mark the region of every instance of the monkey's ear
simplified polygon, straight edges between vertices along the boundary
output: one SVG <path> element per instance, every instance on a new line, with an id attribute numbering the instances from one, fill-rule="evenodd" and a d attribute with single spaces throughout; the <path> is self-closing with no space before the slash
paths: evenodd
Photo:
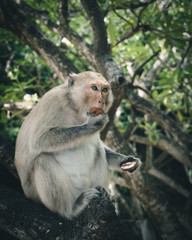
<path id="1" fill-rule="evenodd" d="M 67 80 L 68 82 L 68 87 L 72 87 L 70 86 L 74 85 L 75 78 L 77 74 L 71 73 L 73 74 L 70 74 Z"/>

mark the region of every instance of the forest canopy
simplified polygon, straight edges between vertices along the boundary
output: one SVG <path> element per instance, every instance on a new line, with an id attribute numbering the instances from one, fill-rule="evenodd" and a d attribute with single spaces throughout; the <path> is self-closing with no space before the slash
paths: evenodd
<path id="1" fill-rule="evenodd" d="M 36 209 L 36 205 L 21 197 L 16 197 L 21 190 L 14 165 L 14 148 L 17 134 L 22 123 L 29 112 L 47 91 L 64 82 L 69 74 L 87 71 L 96 71 L 101 73 L 111 85 L 114 96 L 114 103 L 109 113 L 110 121 L 101 136 L 108 146 L 119 152 L 126 154 L 132 154 L 140 158 L 143 164 L 140 170 L 134 174 L 128 174 L 120 172 L 113 173 L 111 184 L 114 199 L 120 223 L 133 223 L 128 237 L 125 232 L 124 239 L 192 239 L 192 225 L 192 196 L 191 191 L 192 175 L 192 1 L 185 0 L 60 0 L 56 1 L 46 0 L 0 0 L 0 87 L 1 91 L 0 100 L 0 134 L 1 138 L 0 145 L 1 182 L 10 188 L 9 179 L 13 176 L 15 184 L 10 186 L 18 191 L 12 193 L 12 189 L 2 186 L 0 201 L 0 228 L 20 239 L 46 239 L 53 239 L 49 236 L 56 236 L 53 228 L 47 227 L 53 235 L 48 236 L 35 228 L 16 224 L 7 217 L 10 213 L 13 199 L 9 199 L 10 193 L 21 202 L 26 200 L 26 204 Z M 111 234 L 108 238 L 98 227 L 97 237 L 88 239 L 100 239 L 104 236 L 108 239 L 113 239 Z M 17 211 L 17 218 L 21 219 L 24 215 L 29 220 L 31 213 Z M 50 225 L 54 226 L 58 220 L 50 215 Z M 68 240 L 65 230 L 59 230 L 59 235 Z M 84 239 L 77 228 L 72 230 L 77 232 L 78 239 Z M 4 169 L 12 174 L 8 177 L 4 177 Z M 33 215 L 41 223 L 39 216 Z M 111 226 L 104 230 L 111 231 Z M 114 239 L 118 239 L 116 233 Z"/>

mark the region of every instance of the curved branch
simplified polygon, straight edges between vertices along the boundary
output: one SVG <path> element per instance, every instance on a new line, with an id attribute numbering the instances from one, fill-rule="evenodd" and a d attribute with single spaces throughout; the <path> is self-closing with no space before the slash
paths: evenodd
<path id="1" fill-rule="evenodd" d="M 176 191 L 185 197 L 188 198 L 190 194 L 189 191 L 179 184 L 177 183 L 171 178 L 162 172 L 153 167 L 148 170 L 149 174 L 157 178 Z"/>
<path id="2" fill-rule="evenodd" d="M 59 26 L 50 19 L 47 11 L 43 11 L 35 9 L 34 9 L 27 4 L 23 1 L 12 0 L 17 4 L 18 4 L 19 8 L 23 10 L 26 14 L 27 15 L 28 15 L 36 19 L 38 19 L 42 22 L 52 31 L 58 33 L 58 28 Z"/>
<path id="3" fill-rule="evenodd" d="M 59 6 L 59 13 L 60 23 L 59 25 L 55 23 L 49 18 L 48 13 L 47 11 L 42 11 L 36 10 L 30 7 L 30 6 L 23 2 L 19 3 L 19 7 L 28 15 L 39 20 L 44 24 L 52 31 L 62 36 L 63 38 L 64 36 L 83 54 L 81 55 L 86 56 L 87 59 L 94 68 L 95 66 L 95 62 L 91 48 L 91 46 L 84 41 L 82 37 L 77 34 L 68 24 L 69 20 L 68 19 L 68 1 L 62 0 L 61 0 Z"/>
<path id="4" fill-rule="evenodd" d="M 35 24 L 31 21 L 20 11 L 18 9 L 15 4 L 14 4 L 9 0 L 2 0 L 0 3 L 0 25 L 4 28 L 12 32 L 22 40 L 24 41 L 43 58 L 48 65 L 55 71 L 59 78 L 65 81 L 65 77 L 71 72 L 78 72 L 78 70 L 68 58 L 64 54 L 61 50 L 50 41 L 44 33 L 37 28 Z"/>
<path id="5" fill-rule="evenodd" d="M 186 152 L 184 148 L 183 148 L 175 142 L 172 141 L 166 137 L 161 134 L 159 136 L 160 138 L 155 141 L 155 145 L 154 146 L 168 153 L 172 156 L 179 162 L 189 167 L 192 167 L 192 164 L 191 159 L 187 153 Z M 134 134 L 135 135 L 130 136 L 129 139 L 131 141 L 147 145 L 152 145 L 146 137 L 139 136 Z"/>
<path id="6" fill-rule="evenodd" d="M 187 150 L 188 154 L 192 156 L 192 151 L 191 147 L 192 145 L 192 141 L 191 137 L 187 133 L 182 130 L 179 124 L 168 116 L 163 113 L 159 110 L 158 110 L 156 106 L 143 98 L 140 97 L 127 87 L 126 92 L 126 96 L 127 98 L 130 102 L 137 110 L 146 114 L 153 120 L 157 122 L 161 127 L 172 135 L 177 141 L 182 148 Z M 190 165 L 191 167 L 192 163 L 190 160 Z"/>

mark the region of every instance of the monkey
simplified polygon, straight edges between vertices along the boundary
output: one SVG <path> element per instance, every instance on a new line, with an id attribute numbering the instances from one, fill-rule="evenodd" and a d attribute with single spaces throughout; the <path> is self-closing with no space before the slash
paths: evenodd
<path id="1" fill-rule="evenodd" d="M 18 134 L 16 142 L 15 160 L 14 161 L 21 183 L 24 192 L 27 197 L 43 204 L 51 211 L 71 220 L 82 212 L 92 199 L 98 197 L 101 188 L 107 189 L 109 178 L 109 167 L 120 168 L 124 171 L 132 172 L 140 166 L 140 160 L 131 156 L 127 156 L 115 152 L 106 146 L 100 139 L 100 132 L 104 128 L 108 121 L 108 113 L 113 101 L 113 96 L 110 85 L 107 81 L 100 73 L 88 71 L 76 74 L 71 74 L 64 83 L 49 90 L 41 99 L 31 111 L 23 122 Z"/>

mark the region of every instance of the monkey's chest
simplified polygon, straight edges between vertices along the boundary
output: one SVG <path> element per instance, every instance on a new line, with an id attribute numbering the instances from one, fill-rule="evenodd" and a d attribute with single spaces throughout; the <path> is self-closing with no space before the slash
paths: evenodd
<path id="1" fill-rule="evenodd" d="M 103 161 L 107 162 L 103 159 L 105 155 L 100 153 L 99 158 L 98 157 L 98 151 L 96 145 L 91 143 L 85 142 L 87 143 L 83 143 L 75 148 L 66 150 L 63 150 L 56 154 L 55 157 L 63 169 L 64 174 L 66 174 L 75 188 L 80 190 L 81 191 L 91 187 L 93 179 L 93 176 L 95 176 L 95 171 L 99 171 L 98 166 L 103 164 L 99 163 Z M 101 167 L 108 168 L 105 165 Z M 100 156 L 103 155 L 103 157 Z M 100 170 L 103 171 L 103 169 Z M 101 151 L 102 153 L 102 148 Z"/>

